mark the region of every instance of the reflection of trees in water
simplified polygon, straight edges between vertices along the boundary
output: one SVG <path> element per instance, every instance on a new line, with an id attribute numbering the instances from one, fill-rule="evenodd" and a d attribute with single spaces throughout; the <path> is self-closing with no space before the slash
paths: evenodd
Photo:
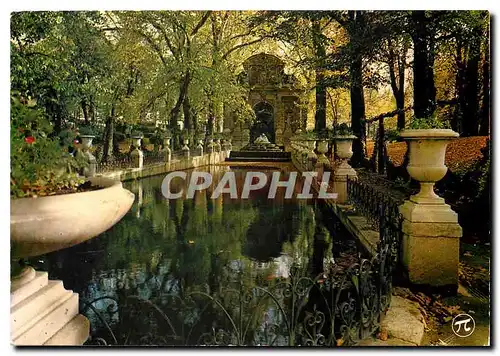
<path id="1" fill-rule="evenodd" d="M 187 331 L 194 327 L 189 338 L 193 343 L 207 331 L 221 329 L 234 331 L 233 323 L 240 328 L 245 326 L 247 333 L 241 332 L 236 336 L 238 343 L 247 343 L 254 339 L 265 340 L 264 334 L 270 332 L 271 325 L 284 323 L 283 314 L 276 305 L 276 300 L 289 307 L 283 298 L 275 300 L 258 294 L 258 288 L 284 282 L 289 275 L 292 263 L 315 273 L 310 258 L 322 253 L 318 241 L 314 207 L 299 201 L 267 200 L 267 193 L 260 193 L 247 200 L 232 200 L 224 196 L 214 200 L 210 199 L 213 188 L 197 193 L 193 199 L 166 200 L 161 193 L 162 177 L 152 177 L 125 185 L 138 195 L 133 207 L 123 220 L 101 236 L 85 243 L 47 256 L 52 274 L 64 280 L 66 286 L 80 293 L 82 305 L 97 298 L 112 297 L 98 300 L 94 307 L 99 310 L 105 310 L 105 316 L 121 342 L 159 342 L 180 343 L 180 334 L 185 341 Z M 88 311 L 94 335 L 107 336 L 108 332 L 99 316 Z M 224 171 L 214 171 L 214 184 Z M 244 298 L 261 301 L 255 305 L 246 303 Z M 241 291 L 252 291 L 257 294 L 253 299 Z M 153 302 L 155 307 L 135 299 L 136 297 Z M 169 321 L 162 319 L 160 311 L 169 316 Z M 152 336 L 163 336 L 165 340 L 152 340 Z M 240 181 L 244 171 L 235 173 Z M 141 341 L 141 332 L 150 338 Z M 207 303 L 212 297 L 220 303 Z M 253 260 L 266 261 L 259 265 Z"/>

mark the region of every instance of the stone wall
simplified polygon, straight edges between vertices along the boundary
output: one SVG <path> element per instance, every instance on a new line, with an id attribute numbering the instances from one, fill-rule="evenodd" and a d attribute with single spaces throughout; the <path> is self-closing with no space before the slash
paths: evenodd
<path id="1" fill-rule="evenodd" d="M 220 151 L 222 152 L 207 153 L 202 156 L 198 156 L 180 159 L 181 160 L 172 160 L 171 162 L 155 164 L 141 167 L 143 168 L 130 168 L 108 172 L 98 175 L 121 181 L 126 181 L 167 173 L 167 172 L 184 170 L 217 164 L 225 161 L 225 160 L 228 155 L 228 151 Z"/>

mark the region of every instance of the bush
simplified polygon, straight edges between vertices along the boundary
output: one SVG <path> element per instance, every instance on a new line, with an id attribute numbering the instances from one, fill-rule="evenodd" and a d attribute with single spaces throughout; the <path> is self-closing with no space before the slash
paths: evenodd
<path id="1" fill-rule="evenodd" d="M 86 165 L 83 161 L 73 157 L 68 151 L 65 145 L 72 135 L 68 132 L 63 133 L 62 145 L 58 136 L 51 136 L 53 133 L 52 124 L 47 120 L 42 111 L 24 104 L 16 97 L 11 97 L 11 168 L 10 185 L 12 198 L 52 195 L 62 191 L 69 192 L 76 191 L 78 186 L 85 181 L 77 175 L 77 171 Z"/>
<path id="2" fill-rule="evenodd" d="M 388 129 L 390 130 L 386 130 L 384 134 L 384 141 L 389 142 L 389 143 L 392 142 L 399 141 L 400 137 L 400 131 L 397 129 Z"/>
<path id="3" fill-rule="evenodd" d="M 350 126 L 346 123 L 340 123 L 342 124 L 337 124 L 333 129 L 334 134 L 337 136 L 343 136 L 352 135 L 353 133 L 353 132 Z"/>
<path id="4" fill-rule="evenodd" d="M 435 117 L 430 117 L 426 118 L 412 118 L 409 127 L 411 129 L 446 129 L 450 128 L 449 122 L 447 121 L 440 120 Z"/>

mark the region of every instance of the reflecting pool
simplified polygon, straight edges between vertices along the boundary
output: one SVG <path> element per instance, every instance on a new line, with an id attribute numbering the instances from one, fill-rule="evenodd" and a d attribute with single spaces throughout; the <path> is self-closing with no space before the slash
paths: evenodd
<path id="1" fill-rule="evenodd" d="M 37 269 L 48 271 L 50 278 L 63 280 L 65 287 L 80 294 L 80 310 L 90 319 L 92 343 L 127 345 L 203 345 L 218 344 L 265 345 L 292 345 L 292 330 L 307 314 L 299 315 L 294 292 L 301 297 L 302 303 L 309 305 L 315 297 L 306 295 L 306 281 L 319 281 L 331 266 L 346 264 L 358 253 L 356 245 L 347 233 L 340 233 L 339 223 L 314 200 L 284 199 L 285 189 L 280 187 L 274 199 L 267 199 L 268 187 L 250 193 L 249 199 L 231 199 L 227 193 L 216 199 L 210 199 L 214 184 L 206 190 L 196 193 L 193 199 L 168 200 L 162 195 L 161 186 L 164 175 L 123 183 L 136 197 L 133 207 L 121 221 L 102 235 L 68 249 L 41 256 L 30 261 Z M 246 169 L 226 166 L 206 167 L 216 182 L 227 170 L 232 170 L 240 181 L 245 178 Z M 172 181 L 172 190 L 185 188 L 183 181 Z M 268 186 L 274 169 L 258 169 L 268 176 Z M 302 181 L 297 181 L 296 190 L 301 192 Z M 295 278 L 296 284 L 287 283 Z"/>

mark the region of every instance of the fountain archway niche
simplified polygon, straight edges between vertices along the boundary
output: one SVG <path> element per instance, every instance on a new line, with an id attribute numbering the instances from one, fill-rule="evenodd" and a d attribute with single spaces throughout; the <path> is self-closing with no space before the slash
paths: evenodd
<path id="1" fill-rule="evenodd" d="M 271 143 L 275 143 L 274 113 L 274 108 L 269 102 L 262 101 L 254 105 L 253 109 L 255 113 L 255 120 L 250 129 L 250 142 L 254 142 L 257 138 L 263 134 L 266 136 Z"/>

